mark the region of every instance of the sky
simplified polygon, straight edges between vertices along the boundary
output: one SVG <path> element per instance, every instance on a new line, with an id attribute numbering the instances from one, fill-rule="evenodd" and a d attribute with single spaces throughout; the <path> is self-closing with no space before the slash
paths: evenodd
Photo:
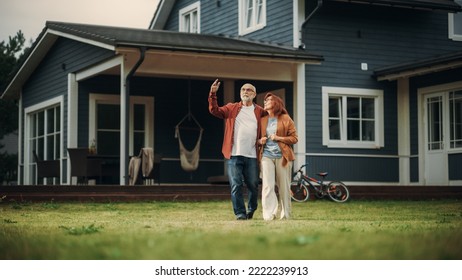
<path id="1" fill-rule="evenodd" d="M 22 31 L 26 40 L 26 46 L 31 46 L 30 40 L 35 41 L 45 26 L 46 21 L 57 21 L 73 23 L 79 23 L 140 28 L 148 28 L 158 4 L 159 0 L 0 0 L 0 42 L 5 41 L 6 44 L 9 40 L 9 36 L 15 36 L 18 31 Z"/>

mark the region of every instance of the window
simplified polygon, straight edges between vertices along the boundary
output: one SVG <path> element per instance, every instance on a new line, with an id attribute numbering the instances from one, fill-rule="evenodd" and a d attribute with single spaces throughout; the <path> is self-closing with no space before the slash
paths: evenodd
<path id="1" fill-rule="evenodd" d="M 449 103 L 450 109 L 449 107 L 450 121 L 450 148 L 453 149 L 458 148 L 462 148 L 462 90 L 451 92 L 449 94 Z"/>
<path id="2" fill-rule="evenodd" d="M 95 140 L 98 154 L 107 155 L 120 154 L 120 97 L 116 95 L 98 94 L 90 94 L 89 143 Z M 153 138 L 154 97 L 149 97 L 134 96 L 130 98 L 130 109 L 129 140 L 129 155 L 137 155 L 142 147 L 154 147 Z"/>
<path id="3" fill-rule="evenodd" d="M 264 28 L 266 25 L 266 0 L 239 0 L 239 35 L 244 35 L 255 31 Z"/>
<path id="4" fill-rule="evenodd" d="M 322 87 L 323 123 L 323 145 L 330 147 L 359 148 L 377 148 L 382 147 L 384 142 L 383 121 L 383 92 L 380 90 L 356 89 L 348 88 Z"/>
<path id="5" fill-rule="evenodd" d="M 35 161 L 33 153 L 37 153 L 38 157 L 43 160 L 56 160 L 61 158 L 62 143 L 61 134 L 61 114 L 62 100 L 58 98 L 25 109 L 26 116 L 25 155 L 26 155 L 25 162 L 26 169 L 25 174 L 25 184 L 37 184 Z M 48 183 L 55 179 L 48 178 L 44 183 Z"/>
<path id="6" fill-rule="evenodd" d="M 200 33 L 200 2 L 196 2 L 196 3 L 190 5 L 184 8 L 179 11 L 179 31 L 181 32 L 194 33 Z"/>
<path id="7" fill-rule="evenodd" d="M 454 40 L 458 41 L 462 41 L 462 12 L 457 12 L 459 13 L 450 13 L 449 16 L 449 25 L 448 23 L 449 29 L 449 37 Z M 455 0 L 455 2 L 461 6 L 462 6 L 462 0 Z"/>

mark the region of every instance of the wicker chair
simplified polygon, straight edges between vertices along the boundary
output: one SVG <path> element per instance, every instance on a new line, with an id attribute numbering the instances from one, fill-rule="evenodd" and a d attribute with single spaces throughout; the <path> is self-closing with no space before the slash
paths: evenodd
<path id="1" fill-rule="evenodd" d="M 37 184 L 41 179 L 51 178 L 60 178 L 60 161 L 58 160 L 41 160 L 37 154 L 35 150 L 33 152 L 33 156 L 36 163 Z"/>
<path id="2" fill-rule="evenodd" d="M 88 159 L 89 152 L 88 148 L 67 148 L 70 160 L 71 166 L 71 177 L 77 177 L 77 184 L 88 184 L 88 179 L 95 179 L 99 183 L 101 182 L 102 172 L 102 160 L 98 159 Z"/>

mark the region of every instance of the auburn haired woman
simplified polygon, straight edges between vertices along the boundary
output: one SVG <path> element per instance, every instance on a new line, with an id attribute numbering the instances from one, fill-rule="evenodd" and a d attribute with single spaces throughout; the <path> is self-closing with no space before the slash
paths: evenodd
<path id="1" fill-rule="evenodd" d="M 292 164 L 295 158 L 292 145 L 298 142 L 297 132 L 293 121 L 286 110 L 282 99 L 270 92 L 264 97 L 264 110 L 269 114 L 261 119 L 261 135 L 264 136 L 258 140 L 260 146 L 259 155 L 262 177 L 262 202 L 263 216 L 264 220 L 272 220 L 276 218 L 283 219 L 289 219 L 291 214 L 291 205 L 290 186 L 292 171 Z M 275 188 L 276 184 L 278 186 L 279 200 L 276 194 Z"/>

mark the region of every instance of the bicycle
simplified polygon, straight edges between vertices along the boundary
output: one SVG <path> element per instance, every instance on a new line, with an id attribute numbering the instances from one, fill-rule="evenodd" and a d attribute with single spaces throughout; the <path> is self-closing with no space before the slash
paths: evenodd
<path id="1" fill-rule="evenodd" d="M 303 164 L 297 171 L 293 173 L 293 180 L 290 187 L 290 191 L 292 200 L 299 202 L 305 202 L 309 199 L 310 195 L 310 189 L 314 191 L 315 196 L 318 198 L 323 198 L 327 196 L 334 202 L 342 203 L 347 201 L 350 197 L 349 191 L 347 187 L 343 182 L 339 181 L 332 181 L 328 183 L 324 181 L 329 172 L 324 172 L 318 173 L 316 174 L 322 178 L 319 180 L 309 176 L 303 172 L 303 168 L 307 166 L 307 164 Z"/>

